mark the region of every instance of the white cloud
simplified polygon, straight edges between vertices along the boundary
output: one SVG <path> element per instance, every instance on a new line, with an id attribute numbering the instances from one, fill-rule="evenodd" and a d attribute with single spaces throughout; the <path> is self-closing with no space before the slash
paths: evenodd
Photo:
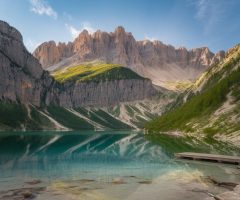
<path id="1" fill-rule="evenodd" d="M 81 28 L 77 28 L 71 25 L 67 24 L 65 24 L 66 27 L 69 31 L 73 38 L 76 38 L 83 30 L 87 30 L 90 34 L 92 34 L 96 31 L 95 30 L 89 22 L 83 22 L 80 27 Z"/>
<path id="2" fill-rule="evenodd" d="M 26 47 L 29 51 L 30 52 L 32 53 L 41 43 L 31 39 L 32 38 L 28 38 L 25 43 Z"/>
<path id="3" fill-rule="evenodd" d="M 81 30 L 76 29 L 75 27 L 71 25 L 65 24 L 65 25 L 69 31 L 72 37 L 75 38 L 79 35 L 80 31 Z"/>
<path id="4" fill-rule="evenodd" d="M 153 42 L 154 41 L 158 40 L 158 39 L 154 37 L 150 37 L 146 35 L 145 36 L 145 40 L 148 40 Z"/>
<path id="5" fill-rule="evenodd" d="M 31 11 L 37 14 L 41 15 L 45 15 L 55 18 L 53 19 L 57 19 L 58 15 L 56 11 L 51 7 L 47 1 L 43 0 L 30 0 L 31 6 Z"/>

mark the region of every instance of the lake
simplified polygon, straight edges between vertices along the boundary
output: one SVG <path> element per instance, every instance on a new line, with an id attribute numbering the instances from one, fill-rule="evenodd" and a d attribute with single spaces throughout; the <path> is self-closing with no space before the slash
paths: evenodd
<path id="1" fill-rule="evenodd" d="M 174 156 L 174 152 L 189 151 L 195 150 L 201 152 L 238 154 L 240 149 L 235 149 L 230 145 L 210 140 L 199 140 L 191 138 L 178 138 L 171 136 L 164 135 L 155 140 L 154 137 L 145 136 L 141 131 L 108 131 L 96 132 L 92 131 L 74 132 L 51 132 L 2 132 L 0 135 L 0 200 L 31 198 L 39 200 L 76 200 L 80 199 L 93 200 L 146 200 L 144 199 L 153 200 L 159 199 L 164 200 L 202 200 L 210 196 L 207 192 L 214 194 L 226 191 L 226 188 L 219 187 L 212 184 L 207 177 L 211 176 L 220 181 L 240 182 L 240 172 L 235 166 L 222 164 L 175 160 Z"/>

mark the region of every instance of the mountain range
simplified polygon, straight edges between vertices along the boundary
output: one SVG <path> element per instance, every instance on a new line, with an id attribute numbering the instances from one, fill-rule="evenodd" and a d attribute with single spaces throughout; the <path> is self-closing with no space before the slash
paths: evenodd
<path id="1" fill-rule="evenodd" d="M 132 116 L 132 123 L 128 125 L 121 121 L 120 117 L 116 117 L 109 111 L 103 110 L 98 107 L 112 107 L 112 112 L 119 116 L 120 114 L 114 107 L 121 103 L 150 99 L 157 94 L 160 94 L 153 86 L 150 80 L 140 76 L 130 69 L 120 65 L 95 62 L 84 64 L 86 71 L 78 70 L 80 68 L 68 68 L 68 72 L 59 70 L 54 72 L 56 76 L 52 75 L 47 71 L 43 70 L 41 64 L 28 52 L 23 43 L 23 38 L 19 31 L 12 27 L 6 22 L 0 21 L 0 100 L 0 130 L 9 129 L 21 130 L 32 129 L 59 129 L 63 130 L 74 129 L 123 129 L 136 127 L 139 121 L 147 121 L 141 117 L 136 117 Z M 144 116 L 148 120 L 154 116 L 147 108 L 143 108 L 144 112 L 138 115 Z M 80 111 L 71 109 L 85 107 Z M 87 107 L 96 107 L 96 110 L 91 110 Z"/>
<path id="2" fill-rule="evenodd" d="M 203 72 L 207 69 L 214 63 L 219 62 L 224 57 L 225 51 L 220 51 L 215 54 L 213 53 L 206 47 L 197 48 L 189 50 L 183 47 L 177 49 L 170 45 L 166 45 L 161 42 L 156 40 L 154 41 L 146 40 L 137 42 L 130 32 L 126 32 L 123 27 L 117 27 L 114 32 L 107 33 L 99 30 L 92 34 L 91 34 L 86 30 L 82 31 L 76 39 L 72 42 L 57 44 L 53 41 L 46 42 L 37 47 L 33 54 L 40 62 L 45 70 L 52 71 L 61 68 L 95 60 L 101 61 L 107 63 L 113 63 L 128 67 L 140 75 L 152 80 L 153 84 L 174 90 L 178 89 L 179 83 L 183 84 L 187 84 L 193 81 Z"/>
<path id="3" fill-rule="evenodd" d="M 53 41 L 44 43 L 37 48 L 32 55 L 25 47 L 21 33 L 6 22 L 0 21 L 0 130 L 72 130 L 145 129 L 148 133 L 156 135 L 162 132 L 168 132 L 179 135 L 190 135 L 226 141 L 239 145 L 240 129 L 239 125 L 240 93 L 239 83 L 240 79 L 240 44 L 225 52 L 221 51 L 214 55 L 207 47 L 188 50 L 184 48 L 177 49 L 169 45 L 165 45 L 158 41 L 136 41 L 131 33 L 125 32 L 124 28 L 119 27 L 112 33 L 98 31 L 92 34 L 84 31 L 72 42 L 67 44 L 61 43 L 57 45 Z"/>

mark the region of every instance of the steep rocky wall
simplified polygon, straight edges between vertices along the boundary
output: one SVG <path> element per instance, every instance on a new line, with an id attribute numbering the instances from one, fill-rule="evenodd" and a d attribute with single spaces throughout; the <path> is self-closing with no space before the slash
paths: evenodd
<path id="1" fill-rule="evenodd" d="M 16 29 L 8 25 L 6 22 L 0 21 L 0 85 L 0 99 L 6 99 L 19 102 L 26 103 L 31 103 L 35 105 L 40 105 L 41 101 L 41 97 L 44 92 L 45 88 L 51 84 L 52 80 L 48 73 L 43 71 L 41 66 L 36 58 L 35 58 L 28 52 L 23 44 L 22 36 Z"/>
<path id="2" fill-rule="evenodd" d="M 44 89 L 42 79 L 37 79 L 28 74 L 29 73 L 19 66 L 15 64 L 0 52 L 0 72 L 1 70 L 0 77 L 0 99 L 4 100 L 8 100 L 15 101 L 23 103 L 31 103 L 35 105 L 40 105 L 41 97 L 42 94 Z"/>
<path id="3" fill-rule="evenodd" d="M 166 45 L 159 41 L 151 41 L 147 40 L 141 41 L 136 41 L 131 33 L 125 32 L 124 27 L 117 27 L 113 33 L 98 31 L 91 35 L 85 30 L 72 42 L 67 43 L 69 44 L 61 43 L 57 44 L 53 41 L 43 43 L 34 51 L 33 55 L 39 59 L 44 68 L 47 68 L 57 63 L 66 58 L 76 55 L 81 62 L 97 59 L 101 59 L 108 62 L 117 63 L 126 66 L 136 67 L 140 65 L 148 67 L 157 67 L 162 68 L 168 63 L 173 63 L 183 67 L 190 66 L 196 68 L 207 68 L 212 62 L 212 61 L 217 59 L 214 54 L 206 47 L 197 48 L 188 50 L 184 47 L 180 48 L 175 48 L 170 45 Z"/>
<path id="4" fill-rule="evenodd" d="M 62 85 L 59 84 L 54 87 L 47 93 L 46 100 L 47 105 L 53 104 L 57 104 L 64 107 L 69 107 L 92 106 L 107 106 L 116 105 L 121 102 L 127 102 L 131 101 L 148 99 L 155 95 L 157 91 L 153 87 L 151 81 L 147 79 L 134 79 L 130 80 L 121 80 L 102 82 L 90 82 L 70 83 L 66 83 Z"/>

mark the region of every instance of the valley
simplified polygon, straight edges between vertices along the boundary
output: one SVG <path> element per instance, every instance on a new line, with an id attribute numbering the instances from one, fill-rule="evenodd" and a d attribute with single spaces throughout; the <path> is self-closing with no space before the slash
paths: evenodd
<path id="1" fill-rule="evenodd" d="M 126 32 L 123 27 L 119 27 L 112 33 L 97 32 L 91 35 L 87 31 L 83 31 L 71 44 L 66 45 L 61 43 L 57 45 L 53 42 L 41 44 L 32 54 L 39 59 L 46 71 L 42 67 L 34 57 L 28 53 L 23 44 L 21 35 L 16 29 L 1 21 L 1 47 L 5 52 L 1 51 L 2 64 L 1 85 L 1 93 L 0 126 L 2 130 L 111 130 L 146 129 L 147 133 L 175 132 L 179 134 L 215 138 L 238 145 L 239 141 L 238 113 L 239 107 L 238 88 L 239 44 L 225 53 L 221 52 L 215 55 L 211 53 L 202 55 L 197 66 L 190 66 L 195 58 L 191 62 L 187 61 L 190 69 L 207 70 L 195 80 L 185 77 L 184 81 L 179 79 L 163 81 L 166 87 L 152 84 L 155 79 L 138 71 L 143 67 L 137 67 L 138 63 L 132 63 L 122 59 L 123 55 L 117 54 L 110 59 L 108 51 L 119 52 L 120 45 L 127 52 L 136 51 L 137 47 L 128 50 L 129 41 L 133 44 L 137 43 L 131 34 Z M 106 44 L 101 42 L 103 35 L 109 38 L 109 42 L 113 43 L 111 48 L 104 47 L 106 56 L 95 54 L 93 49 Z M 54 62 L 46 58 L 46 52 L 54 52 L 47 55 L 50 56 L 60 55 Z M 179 63 L 172 53 L 171 62 Z M 165 66 L 161 64 L 158 69 L 161 74 Z M 175 50 L 175 57 L 179 53 L 184 49 Z M 151 70 L 157 68 L 148 66 L 143 68 Z M 88 51 L 84 53 L 84 47 L 88 47 Z M 171 76 L 175 73 L 168 69 Z M 195 52 L 201 52 L 200 48 Z M 164 56 L 161 52 L 158 56 Z M 22 57 L 17 56 L 20 52 Z M 158 44 L 149 42 L 152 45 Z M 175 69 L 180 69 L 177 65 Z M 184 68 L 181 73 L 185 73 Z M 205 53 L 209 51 L 205 49 Z M 120 63 L 124 65 L 113 63 Z"/>

